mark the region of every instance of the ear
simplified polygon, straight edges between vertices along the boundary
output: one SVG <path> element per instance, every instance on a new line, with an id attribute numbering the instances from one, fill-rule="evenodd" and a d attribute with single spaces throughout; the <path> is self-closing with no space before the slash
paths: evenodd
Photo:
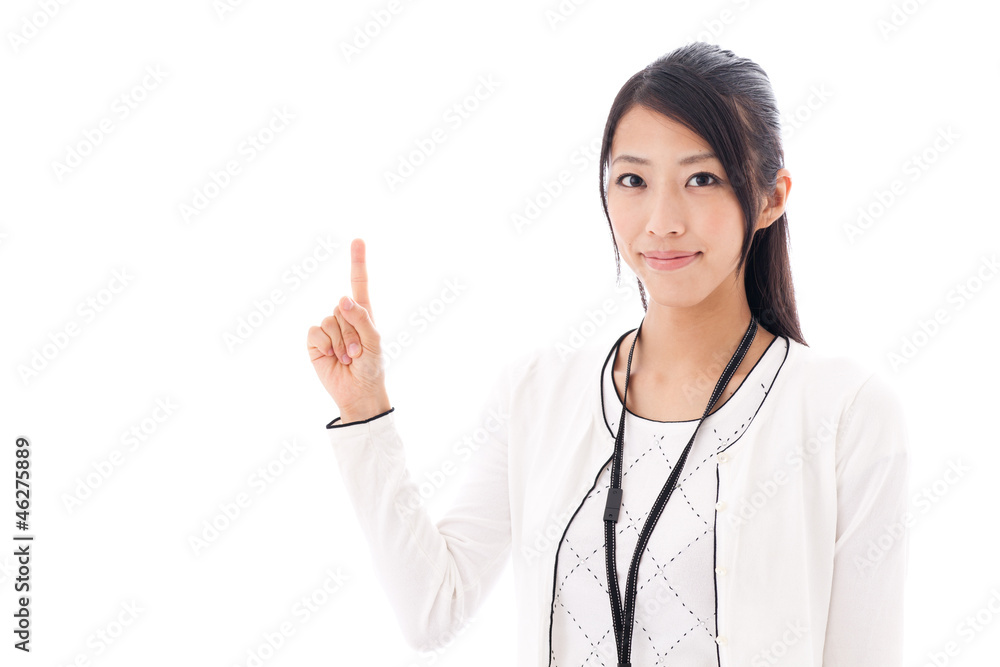
<path id="1" fill-rule="evenodd" d="M 784 213 L 786 201 L 791 189 L 791 179 L 789 169 L 782 168 L 777 173 L 775 189 L 765 201 L 765 207 L 762 211 L 757 221 L 756 229 L 762 229 L 769 226 Z"/>

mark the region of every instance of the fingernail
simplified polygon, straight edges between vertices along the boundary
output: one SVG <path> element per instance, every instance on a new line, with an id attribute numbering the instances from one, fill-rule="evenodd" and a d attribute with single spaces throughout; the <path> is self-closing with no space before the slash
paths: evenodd
<path id="1" fill-rule="evenodd" d="M 351 357 L 346 354 L 342 356 L 342 362 L 345 364 L 349 364 L 351 361 Z"/>
<path id="2" fill-rule="evenodd" d="M 350 297 L 345 297 L 346 301 L 342 306 L 345 310 L 349 310 L 354 307 L 354 303 Z"/>
<path id="3" fill-rule="evenodd" d="M 360 347 L 357 343 L 353 343 L 349 345 L 348 350 L 349 355 L 353 357 L 357 355 L 360 351 Z"/>

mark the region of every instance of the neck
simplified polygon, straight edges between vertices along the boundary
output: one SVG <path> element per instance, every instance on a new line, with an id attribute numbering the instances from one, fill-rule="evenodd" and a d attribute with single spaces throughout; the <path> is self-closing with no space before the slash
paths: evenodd
<path id="1" fill-rule="evenodd" d="M 633 355 L 632 371 L 639 371 L 649 381 L 657 382 L 697 376 L 707 371 L 721 373 L 742 340 L 750 321 L 751 311 L 744 295 L 725 303 L 712 304 L 705 302 L 689 307 L 664 306 L 650 301 L 642 324 L 642 330 Z M 755 344 L 766 334 L 758 322 Z"/>

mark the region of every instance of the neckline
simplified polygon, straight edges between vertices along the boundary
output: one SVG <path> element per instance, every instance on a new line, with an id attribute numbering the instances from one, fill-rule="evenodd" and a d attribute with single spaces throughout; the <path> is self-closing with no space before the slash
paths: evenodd
<path id="1" fill-rule="evenodd" d="M 751 378 L 756 378 L 762 371 L 763 367 L 762 362 L 773 357 L 772 350 L 778 350 L 774 343 L 779 340 L 784 340 L 786 352 L 790 344 L 789 340 L 786 336 L 776 335 L 770 342 L 754 365 L 744 377 L 734 392 L 714 411 L 703 419 L 706 422 L 731 410 L 733 405 L 740 403 L 750 392 L 742 390 Z M 615 434 L 607 420 L 607 410 L 605 402 L 605 394 L 609 393 L 614 394 L 615 415 L 620 414 L 622 406 L 622 401 L 614 378 L 613 367 L 610 363 L 616 356 L 622 342 L 629 333 L 636 330 L 635 328 L 624 332 L 613 345 L 606 357 L 601 374 L 601 398 L 602 416 L 609 431 Z M 635 421 L 640 423 L 657 425 L 661 428 L 671 425 L 688 425 L 697 423 L 699 418 L 687 420 L 663 421 L 644 418 L 626 408 L 626 413 Z M 610 392 L 606 390 L 610 383 Z"/>

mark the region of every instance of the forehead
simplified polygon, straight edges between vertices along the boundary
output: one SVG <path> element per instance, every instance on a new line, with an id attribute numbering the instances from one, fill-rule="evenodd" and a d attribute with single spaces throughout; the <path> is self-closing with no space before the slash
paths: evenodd
<path id="1" fill-rule="evenodd" d="M 612 143 L 611 160 L 620 152 L 639 150 L 652 153 L 651 158 L 658 152 L 674 152 L 700 150 L 710 150 L 709 144 L 700 136 L 684 125 L 660 113 L 636 104 L 621 117 L 615 131 Z"/>

